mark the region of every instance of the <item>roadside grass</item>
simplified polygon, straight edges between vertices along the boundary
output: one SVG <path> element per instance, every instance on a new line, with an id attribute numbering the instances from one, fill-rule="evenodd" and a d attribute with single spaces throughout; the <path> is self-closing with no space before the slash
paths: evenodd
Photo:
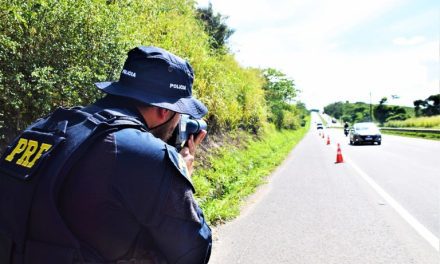
<path id="1" fill-rule="evenodd" d="M 326 128 L 327 126 L 327 121 L 321 116 L 322 115 L 318 113 L 320 119 L 322 123 Z"/>
<path id="2" fill-rule="evenodd" d="M 303 138 L 310 126 L 310 117 L 308 118 L 306 126 L 294 131 L 290 130 L 285 130 L 279 131 L 272 127 L 267 128 L 256 141 L 250 134 L 238 134 L 232 142 L 217 149 L 207 158 L 209 165 L 204 169 L 196 169 L 192 179 L 197 192 L 196 197 L 204 212 L 205 218 L 209 223 L 215 225 L 235 217 L 239 214 L 241 204 L 244 199 L 255 191 L 256 187 L 264 183 L 266 178 L 286 157 L 297 143 Z"/>
<path id="3" fill-rule="evenodd" d="M 410 118 L 405 120 L 399 121 L 390 121 L 384 124 L 385 127 L 390 127 L 403 128 L 407 127 L 424 128 L 440 128 L 440 115 L 435 115 L 437 116 L 424 117 Z"/>
<path id="4" fill-rule="evenodd" d="M 405 120 L 399 121 L 390 121 L 384 124 L 384 127 L 399 128 L 421 128 L 440 129 L 440 114 L 435 116 L 425 117 L 420 117 L 410 118 Z M 387 134 L 403 136 L 421 138 L 437 140 L 440 140 L 440 134 L 436 133 L 422 132 L 416 131 L 418 132 L 400 131 L 382 130 L 382 133 Z"/>
<path id="5" fill-rule="evenodd" d="M 385 130 L 381 130 L 382 133 L 385 134 L 395 135 L 402 136 L 418 138 L 421 138 L 435 140 L 440 140 L 440 134 L 432 133 L 416 132 L 398 131 Z"/>

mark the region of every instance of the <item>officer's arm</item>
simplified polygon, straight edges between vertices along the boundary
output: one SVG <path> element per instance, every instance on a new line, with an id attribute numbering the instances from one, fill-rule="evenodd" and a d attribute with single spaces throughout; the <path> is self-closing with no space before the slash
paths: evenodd
<path id="1" fill-rule="evenodd" d="M 154 227 L 149 230 L 156 245 L 167 259 L 169 263 L 192 264 L 207 263 L 210 255 L 212 242 L 211 235 L 211 231 L 205 221 L 201 210 L 195 201 L 192 192 L 192 186 L 180 175 L 176 172 L 172 176 L 170 188 L 162 210 L 162 220 L 159 225 Z"/>

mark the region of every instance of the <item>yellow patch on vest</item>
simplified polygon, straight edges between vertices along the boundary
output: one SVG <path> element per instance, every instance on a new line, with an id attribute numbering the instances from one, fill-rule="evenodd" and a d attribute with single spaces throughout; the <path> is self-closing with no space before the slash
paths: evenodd
<path id="1" fill-rule="evenodd" d="M 51 149 L 52 145 L 34 140 L 22 138 L 20 138 L 14 149 L 10 153 L 10 154 L 6 156 L 5 160 L 9 162 L 15 161 L 16 164 L 27 168 L 32 168 L 35 164 L 41 157 L 43 154 Z"/>

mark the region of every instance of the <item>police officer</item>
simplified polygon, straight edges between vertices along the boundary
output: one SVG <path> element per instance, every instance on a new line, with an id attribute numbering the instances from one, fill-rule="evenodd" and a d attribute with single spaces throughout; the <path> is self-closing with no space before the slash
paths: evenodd
<path id="1" fill-rule="evenodd" d="M 346 121 L 344 124 L 344 133 L 346 137 L 349 133 L 349 125 Z"/>
<path id="2" fill-rule="evenodd" d="M 92 113 L 104 109 L 110 109 L 140 121 L 145 125 L 145 130 L 129 128 L 106 134 L 97 140 L 70 170 L 68 177 L 63 184 L 58 204 L 63 220 L 80 243 L 82 257 L 77 263 L 207 263 L 211 252 L 211 232 L 193 196 L 194 189 L 190 180 L 196 148 L 206 135 L 206 131 L 202 130 L 199 134 L 190 138 L 187 145 L 178 154 L 174 147 L 167 144 L 180 119 L 180 114 L 186 114 L 199 119 L 207 113 L 207 108 L 199 101 L 192 96 L 193 71 L 189 63 L 168 51 L 155 47 L 145 47 L 141 46 L 130 51 L 118 81 L 97 83 L 97 87 L 108 95 L 83 109 Z M 44 201 L 36 200 L 31 213 L 30 236 L 37 238 L 50 232 L 50 227 L 46 226 L 41 213 L 44 208 Z"/>

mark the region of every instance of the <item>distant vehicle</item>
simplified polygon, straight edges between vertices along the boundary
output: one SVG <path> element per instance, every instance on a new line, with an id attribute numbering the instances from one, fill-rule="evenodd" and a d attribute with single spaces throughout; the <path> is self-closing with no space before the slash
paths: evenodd
<path id="1" fill-rule="evenodd" d="M 370 122 L 363 122 L 361 123 L 355 123 L 351 129 L 350 130 L 350 137 L 349 135 L 351 145 L 355 144 L 368 143 L 376 143 L 380 146 L 382 141 L 381 135 L 381 131 L 380 133 L 379 129 L 374 123 Z"/>
<path id="2" fill-rule="evenodd" d="M 323 124 L 321 123 L 317 123 L 317 129 L 323 129 Z"/>
<path id="3" fill-rule="evenodd" d="M 333 122 L 331 123 L 337 123 L 337 120 L 333 118 L 331 121 Z"/>

